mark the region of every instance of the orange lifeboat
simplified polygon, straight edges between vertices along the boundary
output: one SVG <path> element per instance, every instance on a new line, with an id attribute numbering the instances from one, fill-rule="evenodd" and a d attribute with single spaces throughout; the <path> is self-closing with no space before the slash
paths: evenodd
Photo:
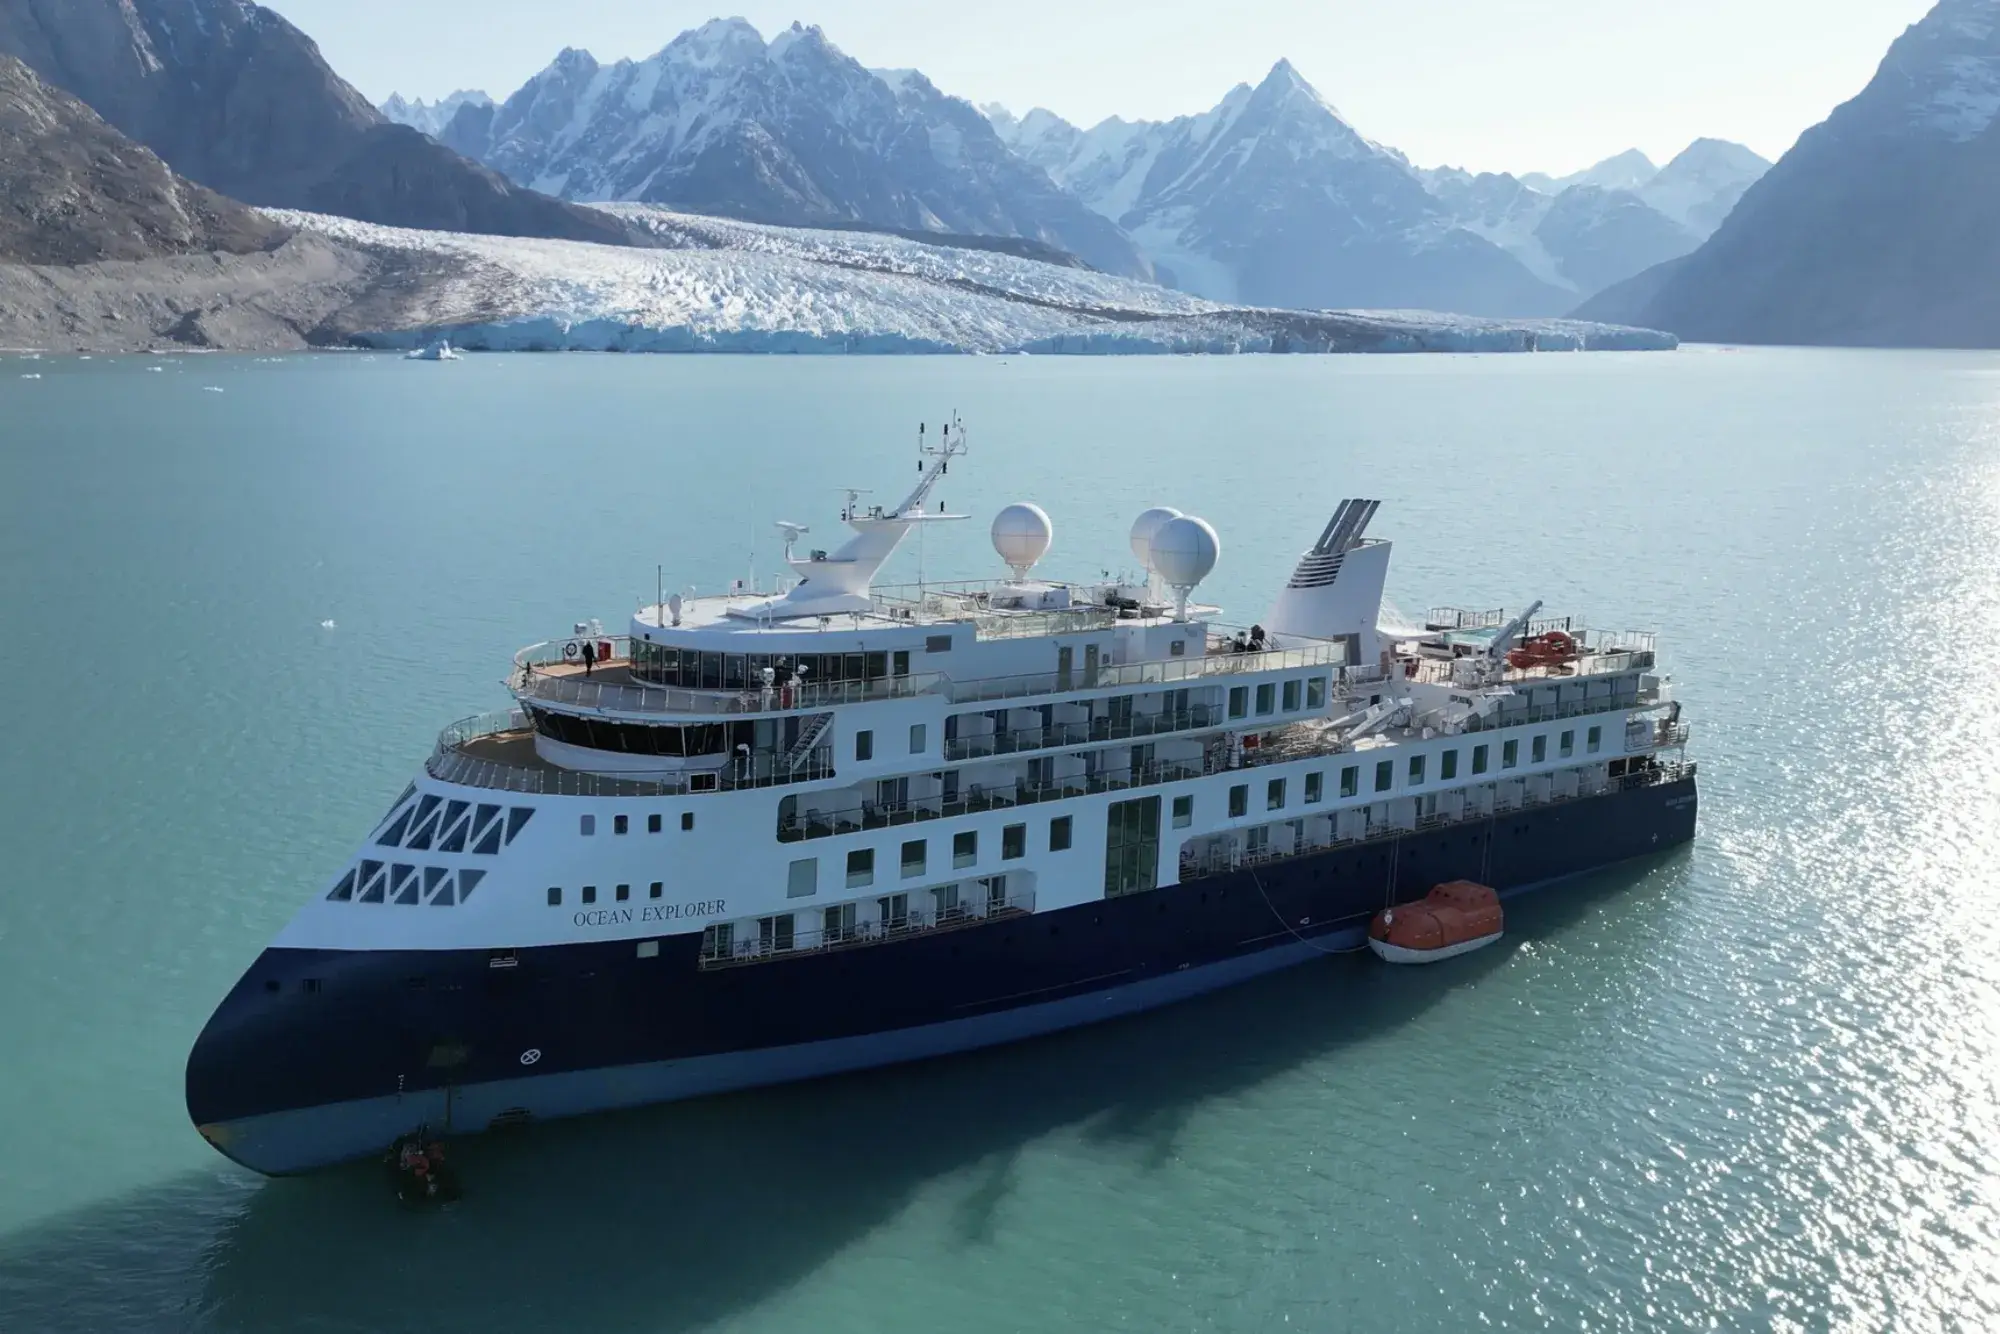
<path id="1" fill-rule="evenodd" d="M 1578 655 L 1576 643 L 1572 636 L 1562 630 L 1552 630 L 1526 639 L 1507 654 L 1508 665 L 1520 671 L 1537 667 L 1553 667 L 1572 662 Z"/>
<path id="2" fill-rule="evenodd" d="M 1490 887 L 1464 880 L 1437 885 L 1423 900 L 1384 910 L 1376 915 L 1370 927 L 1369 946 L 1378 956 L 1391 963 L 1427 963 L 1464 954 L 1500 939 L 1503 931 L 1503 911 L 1496 892 Z"/>

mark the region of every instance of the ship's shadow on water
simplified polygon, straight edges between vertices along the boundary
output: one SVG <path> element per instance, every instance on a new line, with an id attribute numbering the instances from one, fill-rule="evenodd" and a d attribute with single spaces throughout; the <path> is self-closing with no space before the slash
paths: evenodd
<path id="1" fill-rule="evenodd" d="M 1017 1153 L 1042 1135 L 1064 1128 L 1155 1166 L 1169 1163 L 1186 1122 L 1205 1104 L 1406 1025 L 1446 995 L 1505 965 L 1520 940 L 1556 935 L 1606 896 L 1676 878 L 1630 869 L 1600 875 L 1511 905 L 1510 942 L 1430 969 L 1388 969 L 1365 955 L 1334 957 L 1160 1012 L 987 1052 L 802 1085 L 561 1123 L 459 1144 L 466 1199 L 443 1212 L 399 1212 L 377 1167 L 265 1182 L 231 1170 L 196 1174 L 38 1226 L 31 1237 L 0 1241 L 0 1325 L 8 1329 L 693 1330 L 740 1311 L 798 1282 L 944 1178 L 964 1193 L 950 1210 L 945 1241 L 972 1249 L 991 1237 Z"/>

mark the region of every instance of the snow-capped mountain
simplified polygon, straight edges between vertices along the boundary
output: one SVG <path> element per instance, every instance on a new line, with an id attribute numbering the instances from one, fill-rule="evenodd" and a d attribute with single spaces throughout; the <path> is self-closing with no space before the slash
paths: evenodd
<path id="1" fill-rule="evenodd" d="M 1579 185 L 1633 193 L 1666 217 L 1705 240 L 1725 218 L 1748 186 L 1768 171 L 1771 164 L 1746 146 L 1721 139 L 1698 138 L 1663 167 L 1656 167 L 1644 153 L 1633 148 L 1566 177 L 1554 178 L 1540 172 L 1521 175 L 1522 184 L 1552 197 Z"/>
<path id="2" fill-rule="evenodd" d="M 495 109 L 462 106 L 441 134 L 445 142 L 524 184 L 577 201 L 637 201 L 754 220 L 811 224 L 858 224 L 933 232 L 1029 238 L 1070 252 L 1105 271 L 1147 277 L 1150 271 L 1129 239 L 1004 146 L 989 120 L 968 102 L 942 94 L 917 71 L 871 72 L 836 48 L 818 28 L 795 25 L 767 42 L 749 22 L 724 18 L 685 33 L 649 59 L 602 65 L 587 52 L 569 49 Z"/>
<path id="3" fill-rule="evenodd" d="M 1747 188 L 1770 169 L 1771 163 L 1743 145 L 1712 138 L 1697 139 L 1638 188 L 1637 194 L 1655 209 L 1705 239 L 1723 222 Z"/>
<path id="4" fill-rule="evenodd" d="M 1109 120 L 1084 131 L 1043 110 L 997 120 L 1012 148 L 1130 233 L 1156 266 L 1182 288 L 1216 299 L 1291 306 L 1413 307 L 1520 316 L 1552 312 L 1574 302 L 1570 290 L 1537 276 L 1498 245 L 1458 223 L 1402 156 L 1363 137 L 1284 60 L 1258 86 L 1238 85 L 1208 112 L 1164 122 Z"/>
<path id="5" fill-rule="evenodd" d="M 2000 346 L 2000 165 L 2000 0 L 1942 0 L 1892 45 L 1870 84 L 1814 128 L 1752 186 L 1703 248 L 1676 265 L 1648 271 L 1585 307 L 1618 318 L 1629 315 L 1703 341 L 1913 345 Z"/>
<path id="6" fill-rule="evenodd" d="M 1581 171 L 1557 179 L 1544 173 L 1527 173 L 1520 178 L 1524 184 L 1542 193 L 1554 196 L 1573 186 L 1584 185 L 1610 190 L 1637 191 L 1647 184 L 1660 170 L 1643 151 L 1631 149 L 1601 161 Z"/>
<path id="7" fill-rule="evenodd" d="M 435 102 L 427 102 L 422 99 L 406 100 L 399 94 L 393 94 L 377 108 L 388 120 L 414 128 L 436 138 L 451 121 L 461 106 L 491 107 L 493 101 L 485 92 L 477 90 L 459 90 Z"/>
<path id="8" fill-rule="evenodd" d="M 119 132 L 156 153 L 176 174 L 246 203 L 306 208 L 392 224 L 600 240 L 637 239 L 607 216 L 510 186 L 494 173 L 387 119 L 330 68 L 311 39 L 274 11 L 246 0 L 0 0 L 0 52 L 16 56 L 45 81 L 80 99 Z"/>
<path id="9" fill-rule="evenodd" d="M 1507 251 L 1540 279 L 1576 294 L 1577 301 L 1662 261 L 1690 253 L 1702 239 L 1630 191 L 1577 183 L 1550 197 L 1508 174 L 1471 174 L 1458 169 L 1442 168 L 1419 173 L 1459 227 L 1475 233 Z"/>

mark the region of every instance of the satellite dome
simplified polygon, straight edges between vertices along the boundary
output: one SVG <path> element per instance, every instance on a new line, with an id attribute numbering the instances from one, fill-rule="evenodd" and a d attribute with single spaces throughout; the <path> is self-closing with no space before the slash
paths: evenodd
<path id="1" fill-rule="evenodd" d="M 1180 516 L 1163 523 L 1153 536 L 1151 544 L 1153 567 L 1168 586 L 1185 595 L 1212 571 L 1219 556 L 1220 544 L 1214 529 L 1205 520 L 1192 516 Z"/>
<path id="2" fill-rule="evenodd" d="M 1025 578 L 1027 573 L 1049 550 L 1053 536 L 1052 523 L 1045 511 L 1032 503 L 1013 503 L 1001 510 L 992 523 L 991 534 L 994 549 L 1019 578 Z"/>
<path id="3" fill-rule="evenodd" d="M 1154 507 L 1146 510 L 1136 518 L 1130 532 L 1130 548 L 1144 570 L 1153 571 L 1152 542 L 1159 529 L 1168 522 L 1183 517 L 1181 511 L 1168 507 Z"/>

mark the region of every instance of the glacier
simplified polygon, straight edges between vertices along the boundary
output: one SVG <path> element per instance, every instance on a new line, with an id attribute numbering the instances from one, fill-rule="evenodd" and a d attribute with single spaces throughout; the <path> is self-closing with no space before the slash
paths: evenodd
<path id="1" fill-rule="evenodd" d="M 379 328 L 362 324 L 346 334 L 352 344 L 389 349 L 413 348 L 443 336 L 469 350 L 679 352 L 1078 354 L 1421 352 L 1490 352 L 1672 349 L 1678 341 L 1660 332 L 1571 320 L 1474 318 L 1420 311 L 1284 310 L 1228 305 L 1082 267 L 1012 254 L 1005 242 L 939 244 L 888 234 L 774 226 L 683 214 L 646 204 L 598 206 L 653 233 L 662 249 L 405 229 L 292 210 L 266 210 L 284 224 L 373 256 L 392 270 L 420 276 L 399 300 L 383 305 Z"/>

